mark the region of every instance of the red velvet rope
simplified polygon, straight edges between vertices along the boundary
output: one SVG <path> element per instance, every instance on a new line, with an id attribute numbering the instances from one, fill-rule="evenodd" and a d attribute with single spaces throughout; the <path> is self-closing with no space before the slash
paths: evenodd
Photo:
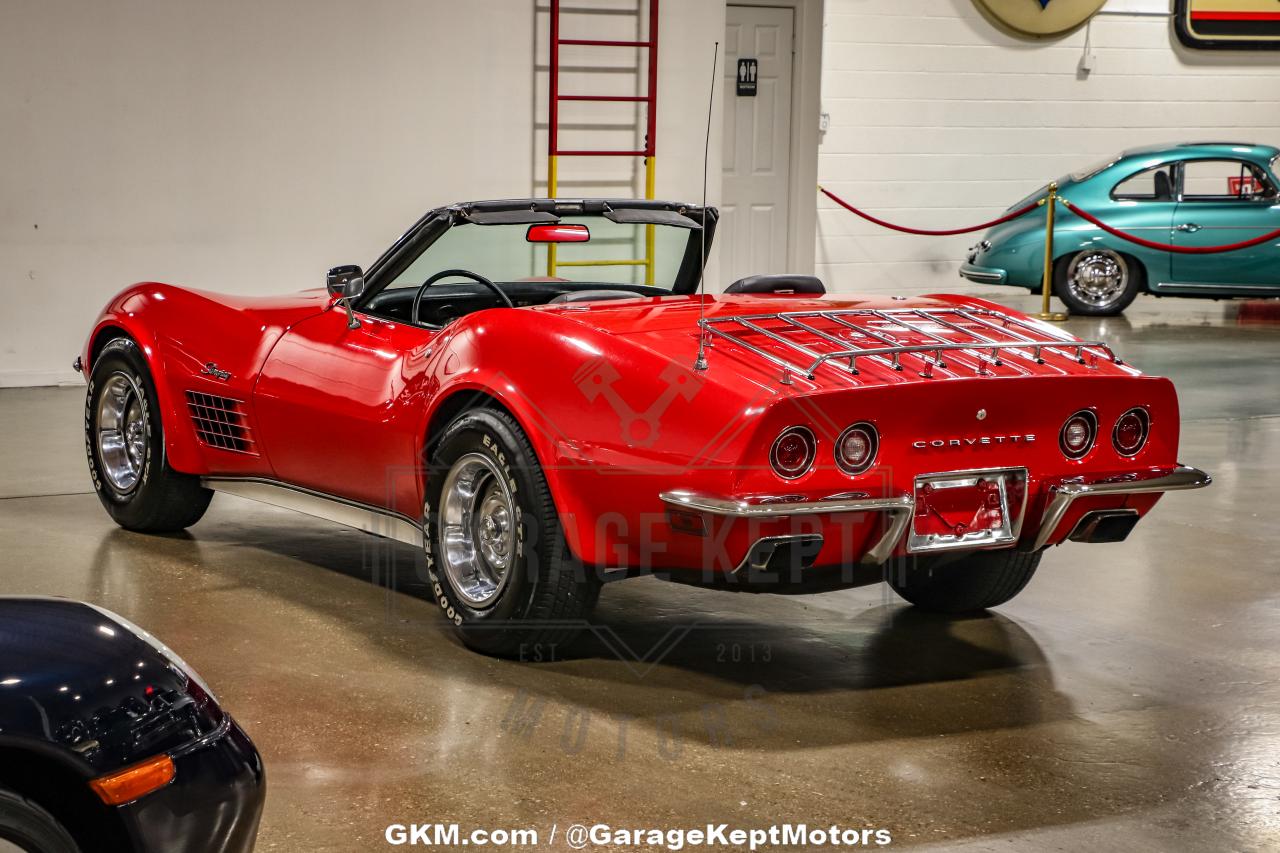
<path id="1" fill-rule="evenodd" d="M 1132 235 L 1108 225 L 1093 215 L 1079 208 L 1064 198 L 1057 199 L 1071 212 L 1112 235 L 1141 246 L 1173 253 L 1186 254 L 1211 254 L 1229 252 L 1247 248 L 1269 242 L 1280 237 L 1280 229 L 1262 235 L 1251 239 L 1235 243 L 1217 246 L 1181 246 L 1156 242 Z"/>
<path id="2" fill-rule="evenodd" d="M 889 229 L 909 234 L 931 236 L 950 236 L 983 230 L 1015 219 L 1035 209 L 1040 203 L 1034 202 L 994 220 L 970 227 L 944 230 L 932 230 L 911 228 L 890 223 L 858 209 L 824 188 L 819 186 L 819 191 L 845 209 L 866 220 Z"/>

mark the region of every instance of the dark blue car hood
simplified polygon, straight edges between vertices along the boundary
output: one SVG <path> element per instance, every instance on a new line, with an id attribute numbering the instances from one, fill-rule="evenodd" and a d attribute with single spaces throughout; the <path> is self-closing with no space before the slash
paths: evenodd
<path id="1" fill-rule="evenodd" d="M 0 743 L 35 742 L 58 748 L 86 764 L 95 773 L 107 772 L 188 742 L 215 729 L 223 714 L 207 691 L 159 641 L 113 614 L 83 603 L 53 598 L 0 598 Z"/>

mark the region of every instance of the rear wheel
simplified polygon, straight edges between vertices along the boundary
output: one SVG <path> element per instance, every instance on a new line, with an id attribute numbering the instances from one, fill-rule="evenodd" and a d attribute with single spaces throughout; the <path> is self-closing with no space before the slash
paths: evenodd
<path id="1" fill-rule="evenodd" d="M 0 788 L 0 853 L 16 850 L 25 853 L 79 853 L 79 848 L 68 831 L 51 814 L 38 804 L 8 789 Z"/>
<path id="2" fill-rule="evenodd" d="M 127 529 L 148 532 L 166 532 L 184 529 L 199 520 L 207 508 L 213 493 L 200 485 L 198 477 L 173 470 L 167 461 L 162 423 L 153 381 L 136 343 L 129 338 L 118 338 L 108 342 L 96 358 L 89 379 L 85 412 L 86 451 L 93 484 L 104 507 L 116 522 Z"/>
<path id="3" fill-rule="evenodd" d="M 894 591 L 911 603 L 925 610 L 947 613 L 962 613 L 982 610 L 1000 605 L 1012 599 L 1025 587 L 1035 573 L 1041 559 L 1041 552 L 1028 553 L 1015 550 L 973 552 L 962 556 L 942 555 L 917 558 L 905 569 L 890 569 L 889 582 Z"/>
<path id="4" fill-rule="evenodd" d="M 501 656 L 554 656 L 557 645 L 566 644 L 583 629 L 599 595 L 600 581 L 570 554 L 545 477 L 527 438 L 513 418 L 500 411 L 481 409 L 466 412 L 452 421 L 436 444 L 430 460 L 424 527 L 428 572 L 436 599 L 466 645 L 478 651 Z"/>
<path id="5" fill-rule="evenodd" d="M 1130 256 L 1099 247 L 1084 250 L 1058 259 L 1054 271 L 1054 290 L 1073 314 L 1099 316 L 1118 315 L 1133 301 L 1140 289 L 1144 271 L 1140 262 Z"/>

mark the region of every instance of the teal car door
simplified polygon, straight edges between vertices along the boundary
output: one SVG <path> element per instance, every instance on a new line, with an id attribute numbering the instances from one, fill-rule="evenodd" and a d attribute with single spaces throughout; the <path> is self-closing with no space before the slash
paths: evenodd
<path id="1" fill-rule="evenodd" d="M 1257 164 L 1236 160 L 1187 160 L 1182 167 L 1180 196 L 1174 217 L 1173 243 L 1180 246 L 1218 246 L 1247 240 L 1280 228 L 1280 200 L 1272 177 Z M 1280 238 L 1250 248 L 1215 254 L 1173 254 L 1171 288 L 1206 289 L 1280 289 Z"/>
<path id="2" fill-rule="evenodd" d="M 1140 237 L 1160 243 L 1170 242 L 1177 205 L 1176 182 L 1179 163 L 1172 161 L 1149 167 L 1123 178 L 1112 188 L 1108 197 L 1104 199 L 1095 187 L 1092 198 L 1086 193 L 1083 198 L 1070 198 L 1085 208 L 1099 213 L 1109 224 Z M 1115 238 L 1103 237 L 1098 243 L 1114 251 L 1134 255 L 1141 262 L 1148 282 L 1167 282 L 1171 274 L 1170 253 L 1140 248 Z M 1075 196 L 1074 192 L 1067 190 L 1064 195 Z"/>

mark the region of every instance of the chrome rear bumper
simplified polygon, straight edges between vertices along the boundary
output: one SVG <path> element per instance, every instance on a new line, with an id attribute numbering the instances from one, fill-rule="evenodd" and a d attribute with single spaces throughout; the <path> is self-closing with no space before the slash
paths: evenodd
<path id="1" fill-rule="evenodd" d="M 902 539 L 914 512 L 914 497 L 910 495 L 876 498 L 766 502 L 710 496 L 682 490 L 660 492 L 659 499 L 672 508 L 732 518 L 782 518 L 803 515 L 877 512 L 889 515 L 882 537 L 862 556 L 862 562 L 875 565 L 885 562 Z M 1031 550 L 1040 550 L 1053 535 L 1074 501 L 1079 498 L 1102 495 L 1130 495 L 1203 488 L 1212 482 L 1210 475 L 1200 469 L 1179 465 L 1170 474 L 1142 479 L 1063 483 L 1050 487 L 1051 496 L 1043 514 Z"/>
<path id="2" fill-rule="evenodd" d="M 1051 497 L 1042 516 L 1039 531 L 1031 550 L 1038 550 L 1044 546 L 1057 528 L 1070 507 L 1077 498 L 1102 495 L 1122 495 L 1145 494 L 1202 488 L 1211 484 L 1213 478 L 1207 473 L 1191 466 L 1178 466 L 1168 475 L 1144 479 L 1105 481 L 1093 483 L 1066 483 L 1050 487 Z"/>
<path id="3" fill-rule="evenodd" d="M 777 518 L 817 514 L 878 512 L 890 515 L 883 534 L 876 544 L 863 555 L 862 562 L 872 564 L 884 563 L 903 535 L 914 511 L 914 498 L 908 495 L 883 498 L 846 499 L 756 503 L 741 500 L 712 497 L 685 491 L 669 491 L 659 494 L 660 499 L 668 505 L 684 510 L 738 518 Z"/>

